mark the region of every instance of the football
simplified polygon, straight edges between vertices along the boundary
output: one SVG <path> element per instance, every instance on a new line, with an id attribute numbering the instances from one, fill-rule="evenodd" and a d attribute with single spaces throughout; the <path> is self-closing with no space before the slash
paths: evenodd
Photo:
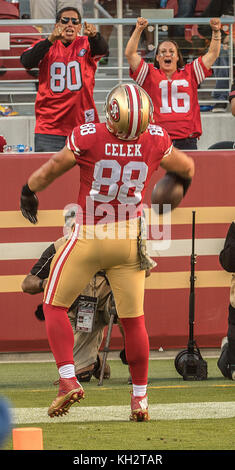
<path id="1" fill-rule="evenodd" d="M 184 195 L 184 191 L 183 184 L 177 181 L 177 176 L 173 174 L 166 173 L 164 177 L 159 180 L 154 187 L 151 196 L 151 203 L 159 205 L 159 214 L 163 214 L 163 204 L 171 204 L 171 211 L 175 209 L 179 205 L 182 200 Z"/>

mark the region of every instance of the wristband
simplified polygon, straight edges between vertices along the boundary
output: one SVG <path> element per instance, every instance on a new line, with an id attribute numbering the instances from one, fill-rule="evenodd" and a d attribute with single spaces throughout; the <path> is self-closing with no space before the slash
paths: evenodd
<path id="1" fill-rule="evenodd" d="M 27 183 L 23 186 L 22 191 L 22 195 L 27 196 L 31 196 L 35 194 L 33 191 L 31 191 L 28 185 L 28 183 Z"/>
<path id="2" fill-rule="evenodd" d="M 191 183 L 192 179 L 190 178 L 184 178 L 178 175 L 177 173 L 173 172 L 167 172 L 166 174 L 173 176 L 175 176 L 174 177 L 176 181 L 177 182 L 183 185 L 183 195 L 184 197 Z"/>

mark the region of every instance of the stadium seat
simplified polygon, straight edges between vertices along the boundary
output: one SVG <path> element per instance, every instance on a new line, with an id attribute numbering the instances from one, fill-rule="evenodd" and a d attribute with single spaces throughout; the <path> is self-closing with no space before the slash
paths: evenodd
<path id="1" fill-rule="evenodd" d="M 198 0 L 196 4 L 195 13 L 194 17 L 195 16 L 199 16 L 205 9 L 208 5 L 210 0 Z M 176 16 L 178 11 L 178 1 L 176 0 L 168 0 L 167 3 L 166 8 L 173 9 L 174 9 L 174 16 Z"/>
<path id="2" fill-rule="evenodd" d="M 188 42 L 192 42 L 192 37 L 198 36 L 198 37 L 202 38 L 198 31 L 198 24 L 190 25 L 185 24 L 185 38 Z M 203 12 L 209 4 L 209 0 L 198 0 L 196 4 L 195 10 L 194 17 L 199 17 Z M 178 11 L 178 1 L 176 0 L 168 0 L 166 7 L 166 8 L 170 8 L 174 10 L 174 15 L 176 18 Z"/>
<path id="3" fill-rule="evenodd" d="M 0 80 L 32 80 L 32 76 L 35 77 L 35 71 L 27 71 L 23 66 L 20 61 L 20 57 L 23 51 L 29 46 L 33 44 L 36 40 L 42 38 L 39 32 L 34 26 L 28 25 L 24 25 L 20 26 L 16 25 L 12 26 L 0 26 L 0 32 L 10 32 L 10 50 L 0 50 L 0 69 L 5 69 L 0 71 Z M 21 70 L 8 70 L 6 69 L 19 68 Z"/>
<path id="4" fill-rule="evenodd" d="M 0 0 L 0 19 L 18 19 L 19 17 L 19 11 L 17 7 L 15 5 L 4 0 Z"/>

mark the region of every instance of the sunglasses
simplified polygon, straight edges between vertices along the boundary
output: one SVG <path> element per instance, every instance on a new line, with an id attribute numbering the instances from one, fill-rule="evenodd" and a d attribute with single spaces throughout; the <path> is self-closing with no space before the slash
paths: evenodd
<path id="1" fill-rule="evenodd" d="M 61 17 L 60 20 L 61 23 L 64 24 L 68 24 L 71 19 L 71 21 L 73 25 L 77 25 L 79 24 L 79 20 L 78 18 L 70 17 L 72 18 L 68 17 Z"/>

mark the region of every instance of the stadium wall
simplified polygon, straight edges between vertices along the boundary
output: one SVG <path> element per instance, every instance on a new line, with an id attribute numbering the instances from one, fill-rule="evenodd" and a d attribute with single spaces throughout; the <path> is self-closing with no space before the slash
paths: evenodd
<path id="1" fill-rule="evenodd" d="M 201 112 L 202 130 L 202 135 L 198 142 L 198 150 L 207 150 L 212 145 L 221 141 L 234 141 L 234 121 L 231 117 L 231 111 L 224 113 Z M 1 135 L 4 135 L 9 145 L 25 144 L 34 148 L 34 140 L 35 116 L 25 116 L 15 116 L 1 117 Z M 104 121 L 103 110 L 103 105 L 100 105 L 99 114 L 101 121 Z M 12 132 L 12 128 L 14 128 L 14 133 Z"/>
<path id="2" fill-rule="evenodd" d="M 223 246 L 225 237 L 230 224 L 235 217 L 234 196 L 235 151 L 196 151 L 190 153 L 195 162 L 196 174 L 186 197 L 181 204 L 171 215 L 171 220 L 160 217 L 158 229 L 154 234 L 149 230 L 148 245 L 149 253 L 157 263 L 150 277 L 146 278 L 145 307 L 146 323 L 150 339 L 150 349 L 164 349 L 183 348 L 187 347 L 188 333 L 190 278 L 190 260 L 192 245 L 192 211 L 196 210 L 195 249 L 196 257 L 195 274 L 195 339 L 200 347 L 214 348 L 220 346 L 221 338 L 226 335 L 231 275 L 223 271 L 219 264 L 218 255 Z M 0 352 L 22 352 L 49 351 L 44 322 L 38 321 L 33 312 L 42 301 L 42 294 L 32 295 L 25 294 L 21 290 L 22 281 L 44 249 L 63 234 L 63 208 L 70 203 L 75 203 L 79 188 L 79 168 L 72 169 L 39 195 L 39 222 L 35 227 L 22 217 L 19 207 L 19 200 L 21 188 L 31 173 L 49 158 L 49 154 L 1 154 L 0 159 L 1 172 L 0 197 L 0 301 L 1 310 Z M 112 330 L 111 349 L 120 349 L 124 346 L 117 324 Z M 151 192 L 154 182 L 164 174 L 161 170 L 152 177 L 146 192 L 145 203 L 149 204 Z M 151 212 L 146 208 L 147 222 Z"/>

